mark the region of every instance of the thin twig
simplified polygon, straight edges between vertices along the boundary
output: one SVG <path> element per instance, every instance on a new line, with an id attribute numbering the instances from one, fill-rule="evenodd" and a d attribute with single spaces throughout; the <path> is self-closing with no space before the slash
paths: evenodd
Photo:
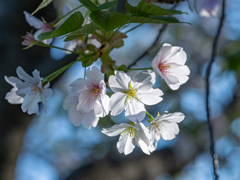
<path id="1" fill-rule="evenodd" d="M 209 82 L 212 66 L 213 63 L 215 58 L 217 46 L 220 34 L 223 24 L 225 16 L 225 0 L 223 0 L 222 5 L 222 12 L 219 25 L 217 31 L 217 33 L 213 42 L 212 50 L 211 59 L 207 68 L 206 73 L 206 102 L 207 120 L 210 137 L 210 150 L 212 157 L 215 180 L 218 180 L 219 176 L 217 172 L 218 166 L 218 158 L 216 153 L 215 152 L 215 148 L 213 136 L 213 131 L 212 126 L 210 120 L 209 96 L 210 92 L 209 87 Z"/>
<path id="2" fill-rule="evenodd" d="M 158 44 L 160 41 L 164 32 L 165 32 L 168 26 L 168 24 L 163 24 L 163 26 L 159 29 L 158 34 L 155 40 L 151 46 L 139 57 L 132 63 L 126 68 L 128 69 L 132 68 L 130 67 L 134 65 L 141 59 L 146 55 L 150 53 L 157 44 L 158 46 Z M 175 9 L 178 5 L 179 4 L 175 4 L 171 9 Z"/>

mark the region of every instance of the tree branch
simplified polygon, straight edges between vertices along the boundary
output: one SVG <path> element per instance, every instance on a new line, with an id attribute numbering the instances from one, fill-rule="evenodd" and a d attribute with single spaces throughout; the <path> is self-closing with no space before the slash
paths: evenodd
<path id="1" fill-rule="evenodd" d="M 215 180 L 218 180 L 219 177 L 217 172 L 218 166 L 218 158 L 216 153 L 215 152 L 215 146 L 213 136 L 213 129 L 210 121 L 210 117 L 209 98 L 210 91 L 209 87 L 210 83 L 209 82 L 212 66 L 213 63 L 215 58 L 217 47 L 218 42 L 220 34 L 223 24 L 225 17 L 225 0 L 223 0 L 222 5 L 222 12 L 219 25 L 217 31 L 217 33 L 213 42 L 212 50 L 211 59 L 207 68 L 206 73 L 206 104 L 207 120 L 210 137 L 210 150 L 212 157 L 213 161 L 213 165 Z"/>

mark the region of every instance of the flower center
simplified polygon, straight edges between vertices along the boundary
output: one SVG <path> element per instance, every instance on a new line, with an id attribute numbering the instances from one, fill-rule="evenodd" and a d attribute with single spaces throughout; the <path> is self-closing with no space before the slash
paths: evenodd
<path id="1" fill-rule="evenodd" d="M 137 89 L 133 89 L 132 85 L 132 81 L 131 79 L 129 86 L 129 90 L 126 92 L 127 94 L 126 102 L 127 101 L 132 99 L 130 98 L 134 99 L 132 98 L 137 99 L 138 99 L 137 94 Z"/>
<path id="2" fill-rule="evenodd" d="M 88 87 L 89 90 L 88 90 L 90 94 L 89 94 L 91 98 L 98 98 L 96 97 L 100 94 L 101 90 L 100 86 L 97 84 L 91 84 L 93 85 L 89 86 Z"/>
<path id="3" fill-rule="evenodd" d="M 165 62 L 161 62 L 159 65 L 159 70 L 163 73 L 169 73 L 170 65 L 169 65 Z"/>
<path id="4" fill-rule="evenodd" d="M 121 135 L 132 137 L 135 137 L 135 128 L 131 127 L 127 128 L 126 130 L 121 133 Z"/>

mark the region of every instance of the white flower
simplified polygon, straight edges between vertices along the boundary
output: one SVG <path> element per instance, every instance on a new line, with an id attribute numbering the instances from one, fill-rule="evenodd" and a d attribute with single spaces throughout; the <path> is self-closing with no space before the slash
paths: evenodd
<path id="1" fill-rule="evenodd" d="M 14 104 L 20 104 L 22 103 L 21 107 L 23 111 L 23 112 L 27 112 L 28 114 L 32 114 L 34 113 L 39 114 L 39 107 L 38 103 L 41 102 L 43 103 L 45 112 L 47 108 L 46 104 L 46 100 L 50 97 L 52 93 L 52 89 L 48 89 L 49 85 L 49 83 L 43 86 L 41 80 L 39 71 L 35 70 L 32 72 L 33 76 L 33 77 L 29 76 L 21 67 L 17 67 L 17 72 L 18 76 L 21 80 L 17 79 L 19 78 L 11 77 L 9 78 L 5 77 L 6 81 L 14 87 L 11 91 L 11 92 L 7 94 L 5 98 L 7 99 L 9 103 Z"/>
<path id="2" fill-rule="evenodd" d="M 151 137 L 147 128 L 141 123 L 138 122 L 133 125 L 132 125 L 125 123 L 123 123 L 119 125 L 114 125 L 113 127 L 105 129 L 102 130 L 102 133 L 112 137 L 112 136 L 116 136 L 120 134 L 119 141 L 117 142 L 117 146 L 119 153 L 123 153 L 126 155 L 130 154 L 133 150 L 135 148 L 135 144 L 141 148 L 144 153 L 150 155 L 151 150 L 150 152 L 149 148 L 151 145 L 150 139 Z"/>
<path id="3" fill-rule="evenodd" d="M 217 16 L 220 10 L 221 4 L 221 0 L 199 0 L 197 1 L 196 2 L 196 10 L 199 15 L 203 17 Z"/>
<path id="4" fill-rule="evenodd" d="M 111 75 L 109 79 L 109 85 L 112 91 L 115 92 L 111 97 L 110 101 L 110 105 L 111 115 L 115 116 L 121 113 L 125 108 L 125 116 L 129 119 L 134 122 L 143 120 L 146 114 L 146 110 L 143 104 L 149 105 L 153 105 L 158 103 L 163 100 L 160 96 L 164 93 L 159 89 L 155 88 L 157 89 L 151 88 L 155 82 L 155 73 L 150 73 L 150 71 L 141 72 L 136 75 L 133 80 L 125 73 L 119 71 L 115 71 L 115 76 Z"/>
<path id="5" fill-rule="evenodd" d="M 85 128 L 90 129 L 92 124 L 93 128 L 97 125 L 99 118 L 97 117 L 102 117 L 106 116 L 109 112 L 109 98 L 106 94 L 106 88 L 101 71 L 97 67 L 93 66 L 92 69 L 88 68 L 86 74 L 87 79 L 80 78 L 76 80 L 70 84 L 71 88 L 71 95 L 65 98 L 64 102 L 63 107 L 66 110 L 70 109 L 68 113 L 70 122 L 74 122 L 74 126 L 78 126 L 82 123 Z"/>
<path id="6" fill-rule="evenodd" d="M 151 135 L 151 139 L 153 147 L 151 149 L 153 152 L 157 147 L 157 142 L 162 138 L 165 140 L 171 140 L 179 133 L 179 129 L 177 123 L 181 122 L 185 117 L 182 113 L 178 112 L 172 113 L 167 114 L 167 111 L 165 111 L 165 112 L 153 119 L 150 124 L 149 129 Z"/>
<path id="7" fill-rule="evenodd" d="M 34 37 L 37 41 L 38 40 L 37 36 L 44 32 L 47 32 L 52 30 L 52 27 L 48 24 L 47 23 L 42 21 L 28 13 L 29 12 L 24 11 L 25 16 L 26 20 L 30 26 L 31 26 L 38 30 L 34 33 Z M 52 41 L 52 39 L 48 39 L 41 41 L 46 44 L 50 44 Z"/>
<path id="8" fill-rule="evenodd" d="M 185 65 L 186 59 L 187 59 L 186 54 L 183 50 L 183 48 L 176 46 L 172 46 L 169 44 L 165 43 L 159 51 L 154 59 L 152 63 L 152 66 L 155 72 L 156 72 L 165 80 L 168 85 L 172 90 L 176 90 L 189 79 L 188 74 L 189 76 L 190 72 L 189 68 Z"/>

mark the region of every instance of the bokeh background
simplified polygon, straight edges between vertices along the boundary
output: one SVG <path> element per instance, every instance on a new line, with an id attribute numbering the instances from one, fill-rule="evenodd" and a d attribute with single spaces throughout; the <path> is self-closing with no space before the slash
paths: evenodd
<path id="1" fill-rule="evenodd" d="M 23 11 L 32 12 L 40 4 L 42 0 L 10 0 L 0 0 L 0 81 L 1 85 L 0 92 L 0 179 L 7 180 L 94 180 L 184 180 L 208 180 L 213 178 L 212 161 L 209 151 L 209 134 L 206 122 L 205 101 L 205 70 L 210 58 L 212 43 L 219 21 L 219 17 L 201 18 L 195 12 L 191 13 L 188 8 L 187 2 L 181 2 L 177 9 L 190 13 L 177 16 L 182 22 L 190 22 L 193 25 L 183 24 L 169 25 L 161 40 L 161 44 L 166 43 L 183 47 L 188 56 L 187 64 L 191 71 L 190 80 L 177 91 L 170 90 L 162 79 L 158 76 L 155 86 L 163 90 L 164 94 L 162 102 L 146 109 L 155 116 L 159 112 L 167 111 L 172 112 L 183 112 L 186 117 L 180 125 L 180 132 L 176 139 L 169 141 L 159 140 L 157 151 L 149 156 L 144 154 L 139 148 L 135 148 L 134 152 L 127 156 L 118 153 L 116 146 L 118 137 L 109 137 L 101 133 L 102 127 L 109 127 L 116 123 L 128 122 L 122 113 L 116 117 L 108 116 L 100 120 L 97 127 L 87 131 L 82 126 L 76 127 L 69 123 L 67 113 L 62 107 L 64 97 L 68 95 L 69 90 L 68 85 L 74 80 L 84 76 L 84 69 L 80 63 L 76 63 L 65 73 L 52 83 L 53 95 L 48 101 L 48 114 L 41 109 L 40 117 L 23 114 L 19 105 L 11 105 L 4 99 L 5 95 L 12 88 L 4 80 L 4 75 L 11 76 L 16 76 L 16 67 L 21 66 L 29 74 L 35 69 L 40 70 L 43 77 L 74 60 L 77 55 L 66 55 L 63 51 L 41 47 L 34 47 L 24 51 L 21 43 L 26 32 L 32 30 L 25 20 Z M 210 79 L 211 85 L 210 105 L 216 149 L 219 157 L 219 170 L 220 180 L 230 179 L 235 180 L 240 180 L 240 88 L 239 84 L 240 62 L 240 5 L 239 0 L 226 0 L 226 18 L 218 46 L 218 54 L 215 61 Z M 146 24 L 128 33 L 128 38 L 124 40 L 125 46 L 114 50 L 111 55 L 118 65 L 123 64 L 130 65 L 134 68 L 139 67 L 149 67 L 159 47 L 154 48 L 151 52 L 139 61 L 135 62 L 151 45 L 155 40 L 161 25 Z M 77 0 L 55 0 L 52 4 L 36 13 L 37 18 L 44 17 L 47 22 L 51 22 L 61 15 L 61 7 L 68 2 L 72 7 L 80 5 Z M 120 0 L 117 10 L 123 13 L 125 0 Z M 53 43 L 57 46 L 63 46 L 62 40 L 58 37 Z M 124 32 L 136 25 L 131 24 L 121 31 Z M 97 61 L 94 65 L 101 67 L 101 62 Z M 172 8 L 172 5 L 163 4 L 164 7 Z"/>

